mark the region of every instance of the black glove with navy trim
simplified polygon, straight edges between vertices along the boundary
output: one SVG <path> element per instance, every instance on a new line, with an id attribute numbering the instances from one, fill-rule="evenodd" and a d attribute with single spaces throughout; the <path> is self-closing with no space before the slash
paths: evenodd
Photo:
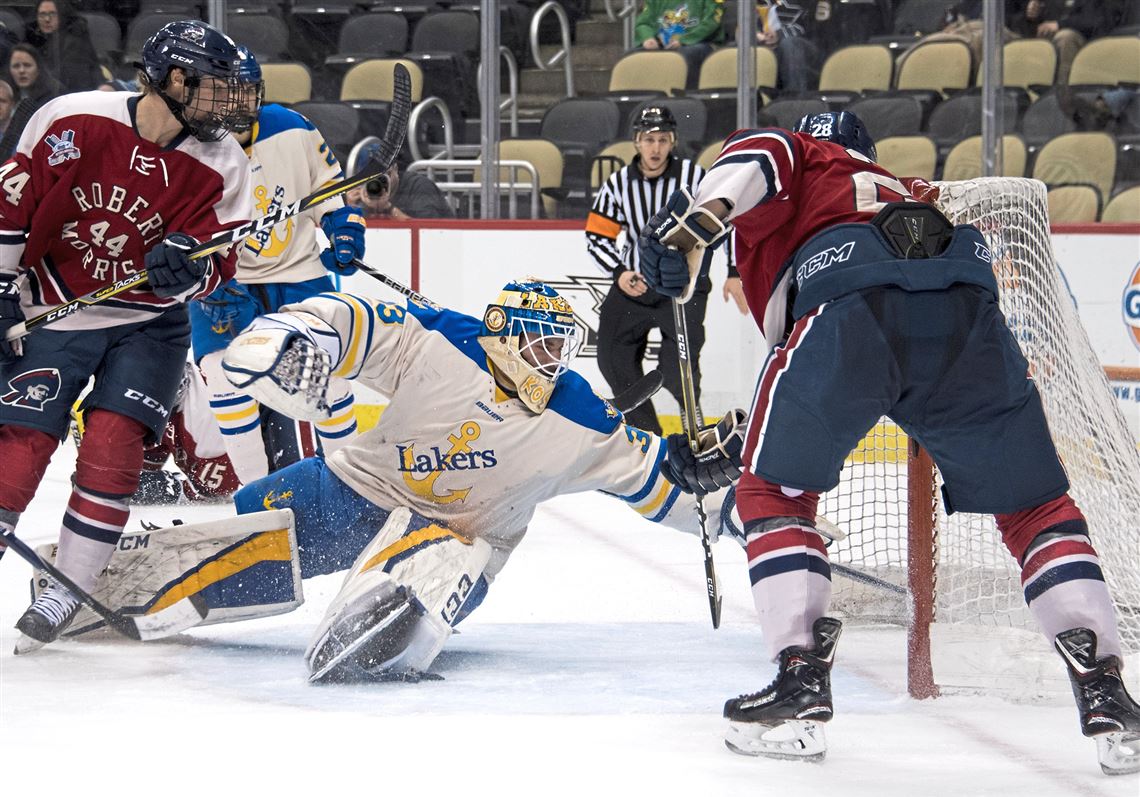
<path id="1" fill-rule="evenodd" d="M 742 409 L 733 409 L 716 426 L 705 426 L 699 432 L 698 437 L 700 444 L 699 450 L 694 452 L 689 443 L 687 435 L 679 433 L 666 437 L 667 455 L 661 466 L 661 471 L 664 476 L 683 491 L 701 496 L 732 485 L 741 475 L 743 468 L 741 457 L 747 425 L 747 415 Z"/>

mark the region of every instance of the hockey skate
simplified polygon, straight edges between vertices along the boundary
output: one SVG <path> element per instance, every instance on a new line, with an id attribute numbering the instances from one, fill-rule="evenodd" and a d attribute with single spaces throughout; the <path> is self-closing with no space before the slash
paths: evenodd
<path id="1" fill-rule="evenodd" d="M 1116 775 L 1140 772 L 1140 708 L 1127 691 L 1119 673 L 1120 661 L 1114 656 L 1096 658 L 1096 635 L 1088 629 L 1076 628 L 1057 635 L 1054 644 L 1066 662 L 1079 713 L 1082 733 L 1096 741 L 1099 762 L 1105 774 Z"/>
<path id="2" fill-rule="evenodd" d="M 830 684 L 830 671 L 841 626 L 838 620 L 824 617 L 816 620 L 813 626 L 814 648 L 789 647 L 779 653 L 779 672 L 772 684 L 762 691 L 731 699 L 725 703 L 724 716 L 730 721 L 725 743 L 730 750 L 743 755 L 816 762 L 822 761 L 828 751 L 822 724 L 830 720 L 833 714 Z"/>
<path id="3" fill-rule="evenodd" d="M 56 640 L 63 631 L 69 626 L 81 607 L 80 601 L 65 588 L 53 582 L 37 597 L 33 603 L 18 620 L 15 627 L 23 634 L 17 641 L 14 653 L 18 655 L 28 653 Z"/>

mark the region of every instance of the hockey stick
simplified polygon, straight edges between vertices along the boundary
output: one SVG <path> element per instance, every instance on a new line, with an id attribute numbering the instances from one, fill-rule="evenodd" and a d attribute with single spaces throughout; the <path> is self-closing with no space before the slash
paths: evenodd
<path id="1" fill-rule="evenodd" d="M 393 98 L 384 136 L 379 148 L 357 174 L 316 191 L 271 213 L 220 234 L 192 248 L 189 253 L 191 260 L 205 257 L 246 239 L 252 235 L 272 228 L 281 222 L 298 215 L 327 200 L 384 175 L 391 167 L 404 142 L 411 103 L 411 84 L 409 72 L 401 63 L 394 66 L 394 85 Z M 20 338 L 37 328 L 67 317 L 74 313 L 105 301 L 122 293 L 145 284 L 148 278 L 144 270 L 100 288 L 25 321 L 10 328 L 5 336 L 8 341 Z"/>
<path id="2" fill-rule="evenodd" d="M 695 453 L 699 452 L 699 430 L 702 419 L 695 395 L 695 386 L 689 354 L 689 341 L 684 306 L 680 300 L 673 300 L 673 311 L 682 389 L 682 418 L 690 448 Z M 714 629 L 719 628 L 721 618 L 722 602 L 717 581 L 711 548 L 707 514 L 703 496 L 697 495 L 696 500 L 700 529 L 700 538 L 704 555 L 704 565 L 711 616 Z"/>
<path id="3" fill-rule="evenodd" d="M 104 619 L 109 627 L 126 637 L 138 641 L 146 641 L 173 635 L 196 625 L 206 617 L 207 609 L 203 598 L 197 594 L 180 600 L 168 607 L 152 614 L 127 616 L 109 609 L 76 584 L 53 565 L 40 558 L 33 549 L 17 537 L 12 530 L 0 527 L 0 536 L 6 544 L 35 568 L 46 573 L 79 600 Z"/>
<path id="4" fill-rule="evenodd" d="M 645 403 L 662 387 L 663 378 L 659 370 L 654 369 L 640 378 L 629 387 L 611 399 L 610 403 L 622 413 L 629 412 Z M 357 257 L 352 262 L 358 269 L 415 302 L 436 309 L 441 309 L 439 305 L 416 291 L 369 265 Z"/>

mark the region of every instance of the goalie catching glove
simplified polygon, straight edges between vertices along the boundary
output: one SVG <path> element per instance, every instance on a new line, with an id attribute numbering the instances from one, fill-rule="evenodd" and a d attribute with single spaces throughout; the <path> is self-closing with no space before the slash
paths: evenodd
<path id="1" fill-rule="evenodd" d="M 711 252 L 727 238 L 730 229 L 708 209 L 694 206 L 694 197 L 683 188 L 674 192 L 663 207 L 655 213 L 641 231 L 638 242 L 641 270 L 649 285 L 660 293 L 684 302 L 692 295 L 697 279 L 711 257 Z M 685 253 L 695 253 L 690 258 Z"/>
<path id="2" fill-rule="evenodd" d="M 223 356 L 222 367 L 227 378 L 235 387 L 269 407 L 295 419 L 317 421 L 330 417 L 327 394 L 332 366 L 339 354 L 339 345 L 331 328 L 323 333 L 324 321 L 307 314 L 271 314 L 257 319 L 249 328 L 230 343 Z"/>
<path id="3" fill-rule="evenodd" d="M 747 415 L 742 409 L 733 409 L 715 426 L 705 426 L 698 432 L 699 450 L 693 451 L 686 434 L 680 433 L 666 437 L 667 455 L 661 466 L 663 475 L 684 492 L 702 496 L 734 484 L 741 474 L 743 467 L 741 457 L 747 425 Z"/>

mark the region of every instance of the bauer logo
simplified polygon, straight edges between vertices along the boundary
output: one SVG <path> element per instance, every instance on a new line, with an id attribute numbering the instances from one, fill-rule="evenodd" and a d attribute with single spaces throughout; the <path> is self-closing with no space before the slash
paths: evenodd
<path id="1" fill-rule="evenodd" d="M 1131 275 L 1123 293 L 1123 317 L 1133 344 L 1140 350 L 1140 262 L 1138 262 Z"/>

